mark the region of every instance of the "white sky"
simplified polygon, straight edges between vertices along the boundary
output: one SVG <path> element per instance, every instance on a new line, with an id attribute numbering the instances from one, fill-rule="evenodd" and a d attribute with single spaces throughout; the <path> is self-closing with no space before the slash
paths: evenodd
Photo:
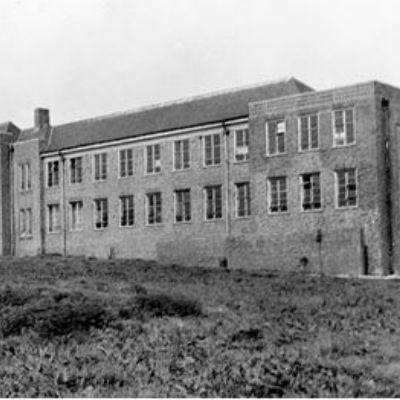
<path id="1" fill-rule="evenodd" d="M 153 103 L 289 76 L 294 76 L 317 89 L 321 89 L 377 79 L 400 87 L 400 38 L 400 0 L 113 0 L 0 0 L 0 122 L 10 120 L 22 128 L 33 126 L 33 108 L 40 106 L 50 108 L 51 120 L 54 124 L 126 110 Z"/>

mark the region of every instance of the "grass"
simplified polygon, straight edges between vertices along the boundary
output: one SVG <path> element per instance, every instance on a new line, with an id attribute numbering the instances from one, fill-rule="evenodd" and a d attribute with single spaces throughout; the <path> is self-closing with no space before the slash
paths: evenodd
<path id="1" fill-rule="evenodd" d="M 163 266 L 138 260 L 103 260 L 54 257 L 20 258 L 2 258 L 0 265 L 0 397 L 239 397 L 314 397 L 384 397 L 400 396 L 400 343 L 398 339 L 400 324 L 400 282 L 393 280 L 364 280 L 309 276 L 299 273 L 287 274 L 275 272 L 256 273 Z"/>

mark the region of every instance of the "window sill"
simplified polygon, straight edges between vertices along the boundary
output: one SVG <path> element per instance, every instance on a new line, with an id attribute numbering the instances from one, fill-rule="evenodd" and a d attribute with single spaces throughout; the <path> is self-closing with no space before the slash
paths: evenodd
<path id="1" fill-rule="evenodd" d="M 19 189 L 19 193 L 22 195 L 26 195 L 34 193 L 33 192 L 32 188 L 30 189 L 23 189 L 25 190 Z"/>
<path id="2" fill-rule="evenodd" d="M 104 231 L 108 229 L 108 225 L 107 227 L 99 228 L 93 228 L 93 231 L 98 232 Z"/>
<path id="3" fill-rule="evenodd" d="M 289 154 L 286 152 L 282 152 L 284 153 L 270 154 L 266 154 L 265 157 L 268 158 L 273 158 L 282 156 L 286 156 Z"/>
<path id="4" fill-rule="evenodd" d="M 344 207 L 335 206 L 335 210 L 342 211 L 347 210 L 351 210 L 359 208 L 359 205 L 354 205 L 356 206 L 342 206 Z"/>
<path id="5" fill-rule="evenodd" d="M 204 219 L 204 221 L 202 222 L 209 223 L 214 223 L 223 222 L 224 220 L 224 218 L 217 218 L 215 219 Z"/>
<path id="6" fill-rule="evenodd" d="M 19 238 L 20 241 L 31 240 L 33 239 L 33 235 L 31 234 L 29 235 L 20 235 Z"/>
<path id="7" fill-rule="evenodd" d="M 158 171 L 160 172 L 146 173 L 148 172 L 144 173 L 144 175 L 145 177 L 158 176 L 162 174 L 162 171 Z"/>
<path id="8" fill-rule="evenodd" d="M 234 216 L 233 219 L 235 221 L 249 220 L 253 217 L 250 215 L 246 216 Z"/>
<path id="9" fill-rule="evenodd" d="M 103 183 L 107 182 L 107 178 L 105 179 L 97 179 L 96 181 L 96 179 L 91 182 L 95 183 Z"/>
<path id="10" fill-rule="evenodd" d="M 118 176 L 118 177 L 117 179 L 122 181 L 134 178 L 134 177 L 133 173 L 132 175 L 124 176 L 125 177 Z"/>
<path id="11" fill-rule="evenodd" d="M 193 168 L 192 167 L 188 167 L 188 168 L 177 169 L 173 169 L 172 172 L 174 173 L 185 172 L 189 172 L 193 170 Z"/>
<path id="12" fill-rule="evenodd" d="M 53 232 L 47 231 L 48 236 L 49 235 L 59 235 L 61 232 L 61 230 L 57 230 L 59 231 L 51 231 Z"/>
<path id="13" fill-rule="evenodd" d="M 233 163 L 235 165 L 248 164 L 252 161 L 250 160 L 244 160 L 240 161 L 234 160 Z"/>
<path id="14" fill-rule="evenodd" d="M 147 223 L 146 222 L 145 227 L 154 228 L 161 228 L 165 227 L 165 223 L 158 223 L 150 224 Z"/>
<path id="15" fill-rule="evenodd" d="M 316 152 L 320 151 L 321 150 L 318 146 L 318 148 L 305 150 L 298 149 L 298 153 L 300 154 L 304 154 Z"/>
<path id="16" fill-rule="evenodd" d="M 136 228 L 136 226 L 134 223 L 133 225 L 129 225 L 125 226 L 119 225 L 119 229 L 126 230 L 132 229 Z"/>
<path id="17" fill-rule="evenodd" d="M 79 233 L 84 231 L 84 229 L 82 228 L 78 229 L 71 229 L 70 228 L 69 233 Z"/>
<path id="18" fill-rule="evenodd" d="M 177 221 L 173 222 L 173 225 L 176 226 L 185 225 L 189 225 L 193 223 L 193 221 L 191 220 L 189 221 L 179 221 L 179 222 Z"/>
<path id="19" fill-rule="evenodd" d="M 205 169 L 209 169 L 222 167 L 222 163 L 218 163 L 220 164 L 206 165 L 203 164 L 203 167 L 201 168 Z"/>
<path id="20" fill-rule="evenodd" d="M 340 145 L 333 144 L 332 148 L 343 148 L 355 146 L 358 143 L 354 142 L 352 143 Z"/>
<path id="21" fill-rule="evenodd" d="M 76 182 L 72 183 L 70 182 L 69 181 L 68 186 L 72 187 L 81 185 L 83 184 L 82 180 L 81 182 Z"/>
<path id="22" fill-rule="evenodd" d="M 307 214 L 312 213 L 319 213 L 323 212 L 323 208 L 318 208 L 320 209 L 305 210 L 301 209 L 301 213 Z"/>
<path id="23" fill-rule="evenodd" d="M 268 212 L 268 216 L 274 217 L 281 216 L 290 215 L 290 212 L 288 211 L 284 211 L 280 212 Z"/>

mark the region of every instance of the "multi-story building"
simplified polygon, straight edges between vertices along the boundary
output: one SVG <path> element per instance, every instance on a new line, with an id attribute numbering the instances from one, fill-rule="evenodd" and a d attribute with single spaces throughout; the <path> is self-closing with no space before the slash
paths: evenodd
<path id="1" fill-rule="evenodd" d="M 29 255 L 52 253 L 106 257 L 123 257 L 155 259 L 163 263 L 238 268 L 270 268 L 284 270 L 300 269 L 335 274 L 386 274 L 398 272 L 400 231 L 399 206 L 400 90 L 378 82 L 371 82 L 331 90 L 317 91 L 292 78 L 287 80 L 247 87 L 117 114 L 51 127 L 48 109 L 35 109 L 34 128 L 20 131 L 12 122 L 0 125 L 1 190 L 0 229 L 2 254 Z"/>

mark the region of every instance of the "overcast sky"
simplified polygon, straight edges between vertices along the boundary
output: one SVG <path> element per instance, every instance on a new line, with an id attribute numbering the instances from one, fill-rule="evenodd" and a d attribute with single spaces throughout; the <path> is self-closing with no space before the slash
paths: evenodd
<path id="1" fill-rule="evenodd" d="M 22 128 L 32 126 L 34 107 L 49 107 L 53 125 L 135 108 L 141 106 L 247 84 L 293 76 L 318 89 L 322 89 L 377 79 L 400 87 L 400 36 L 400 0 L 115 0 L 0 0 L 0 122 L 10 120 Z"/>

